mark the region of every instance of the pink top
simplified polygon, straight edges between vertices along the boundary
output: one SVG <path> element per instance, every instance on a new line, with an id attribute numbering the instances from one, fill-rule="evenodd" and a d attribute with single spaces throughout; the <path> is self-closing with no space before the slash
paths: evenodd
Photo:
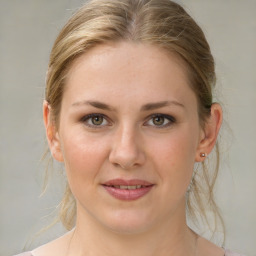
<path id="1" fill-rule="evenodd" d="M 243 256 L 243 255 L 236 253 L 233 252 L 229 250 L 227 250 L 226 249 L 225 254 L 224 256 Z M 30 254 L 30 256 L 31 256 L 31 255 Z M 33 255 L 32 254 L 32 256 L 33 256 Z"/>
<path id="2" fill-rule="evenodd" d="M 243 256 L 243 255 L 236 253 L 229 251 L 231 250 L 227 250 L 226 249 L 225 254 L 224 256 Z M 23 253 L 22 253 L 18 255 L 15 256 L 35 256 L 30 252 L 25 252 Z"/>

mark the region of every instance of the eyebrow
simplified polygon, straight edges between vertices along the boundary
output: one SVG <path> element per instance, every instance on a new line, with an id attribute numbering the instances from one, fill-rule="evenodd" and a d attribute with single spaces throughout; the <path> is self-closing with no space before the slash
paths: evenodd
<path id="1" fill-rule="evenodd" d="M 113 111 L 116 110 L 112 107 L 104 103 L 97 101 L 78 101 L 80 102 L 76 102 L 71 105 L 74 106 L 89 105 L 90 105 L 96 108 L 102 109 L 105 110 Z"/>
<path id="2" fill-rule="evenodd" d="M 185 108 L 184 107 L 184 105 L 178 102 L 173 100 L 174 101 L 164 101 L 153 103 L 149 103 L 141 107 L 141 111 L 147 111 L 156 109 L 164 107 L 173 105 L 181 107 Z"/>
<path id="3" fill-rule="evenodd" d="M 141 107 L 141 111 L 148 111 L 153 110 L 164 107 L 173 105 L 181 107 L 185 108 L 184 107 L 184 105 L 178 102 L 173 100 L 174 101 L 164 101 L 153 103 L 148 103 L 144 105 Z M 76 106 L 87 105 L 93 106 L 93 107 L 105 110 L 114 111 L 116 111 L 116 109 L 102 102 L 96 101 L 80 101 L 72 104 L 72 106 Z"/>

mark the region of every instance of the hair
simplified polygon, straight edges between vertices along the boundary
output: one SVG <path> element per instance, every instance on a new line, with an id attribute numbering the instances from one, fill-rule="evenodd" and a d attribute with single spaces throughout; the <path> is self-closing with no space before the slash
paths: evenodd
<path id="1" fill-rule="evenodd" d="M 112 42 L 125 41 L 137 43 L 151 44 L 164 49 L 169 53 L 176 55 L 185 63 L 189 84 L 197 97 L 199 118 L 202 128 L 209 117 L 213 100 L 212 92 L 216 82 L 214 58 L 211 53 L 209 45 L 202 30 L 188 13 L 178 4 L 169 0 L 92 0 L 85 3 L 70 19 L 60 32 L 52 48 L 46 82 L 45 100 L 51 105 L 51 115 L 58 130 L 59 119 L 66 78 L 69 70 L 76 59 L 97 45 Z M 217 177 L 219 166 L 219 152 L 217 143 L 215 147 L 215 158 L 211 159 L 214 163 L 212 167 L 209 161 L 203 162 L 201 167 L 196 170 L 187 193 L 187 216 L 197 224 L 199 219 L 207 223 L 209 228 L 211 221 L 208 216 L 214 217 L 214 232 L 219 222 L 225 230 L 222 219 L 214 199 L 214 185 Z M 75 226 L 76 206 L 74 198 L 67 182 L 66 190 L 59 207 L 59 218 L 68 231 Z"/>

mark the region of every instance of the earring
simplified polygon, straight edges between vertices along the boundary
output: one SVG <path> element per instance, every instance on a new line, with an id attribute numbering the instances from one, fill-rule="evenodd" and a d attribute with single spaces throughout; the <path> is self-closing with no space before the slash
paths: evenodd
<path id="1" fill-rule="evenodd" d="M 207 153 L 200 153 L 200 157 L 204 157 L 202 158 L 207 157 Z"/>

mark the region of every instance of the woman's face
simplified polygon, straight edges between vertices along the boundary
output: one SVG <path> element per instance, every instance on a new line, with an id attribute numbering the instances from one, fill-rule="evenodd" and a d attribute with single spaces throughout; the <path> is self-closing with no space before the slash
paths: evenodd
<path id="1" fill-rule="evenodd" d="M 70 187 L 77 201 L 78 221 L 84 219 L 92 221 L 118 232 L 131 233 L 145 231 L 162 223 L 183 220 L 185 216 L 185 195 L 192 175 L 194 163 L 200 152 L 200 142 L 203 138 L 204 134 L 199 124 L 196 96 L 189 86 L 184 66 L 179 59 L 174 56 L 167 54 L 164 50 L 151 45 L 120 42 L 121 43 L 97 46 L 81 57 L 74 63 L 69 73 L 61 107 L 59 129 L 55 138 L 56 142 L 60 149 L 59 154 L 55 154 L 56 159 L 64 162 Z"/>

